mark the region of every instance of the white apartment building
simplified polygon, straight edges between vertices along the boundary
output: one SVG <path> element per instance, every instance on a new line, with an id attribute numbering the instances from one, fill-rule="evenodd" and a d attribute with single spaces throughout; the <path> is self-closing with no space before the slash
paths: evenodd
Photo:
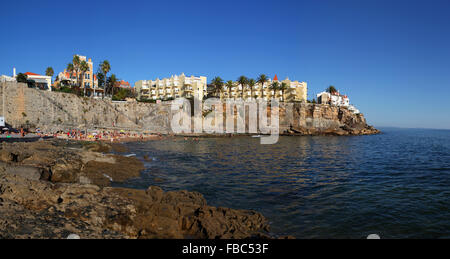
<path id="1" fill-rule="evenodd" d="M 16 82 L 16 70 L 17 69 L 13 68 L 13 76 L 1 75 L 0 78 L 0 82 Z"/>
<path id="2" fill-rule="evenodd" d="M 46 76 L 30 72 L 27 72 L 23 74 L 26 75 L 27 79 L 29 83 L 31 82 L 35 87 L 40 89 L 43 90 L 52 91 L 52 79 L 50 76 Z"/>
<path id="3" fill-rule="evenodd" d="M 279 99 L 281 101 L 302 101 L 306 102 L 307 98 L 307 82 L 292 81 L 287 78 L 283 81 L 279 81 L 277 75 L 272 79 L 268 79 L 270 80 L 263 85 L 258 83 L 251 89 L 246 85 L 242 91 L 242 85 L 236 83 L 230 90 L 226 85 L 220 98 L 242 98 L 246 100 L 253 98 L 258 99 L 266 100 L 267 101 L 273 98 Z M 274 89 L 271 87 L 274 82 L 278 82 L 280 87 L 283 82 L 287 85 L 287 88 L 283 90 L 279 89 Z"/>
<path id="4" fill-rule="evenodd" d="M 14 82 L 16 81 L 15 77 L 11 77 L 6 75 L 1 75 L 0 78 L 0 82 Z"/>
<path id="5" fill-rule="evenodd" d="M 335 106 L 346 107 L 352 112 L 355 114 L 359 114 L 361 112 L 353 105 L 351 105 L 349 99 L 347 95 L 342 95 L 338 92 L 331 93 L 327 92 L 322 92 L 317 95 L 317 99 L 319 104 L 329 104 Z"/>
<path id="6" fill-rule="evenodd" d="M 137 99 L 161 100 L 174 99 L 182 97 L 187 98 L 195 97 L 199 99 L 199 100 L 203 100 L 206 93 L 207 87 L 207 78 L 202 76 L 198 77 L 193 76 L 187 77 L 183 73 L 180 75 L 173 75 L 169 78 L 160 79 L 152 80 L 142 80 L 135 83 L 135 87 L 137 94 Z"/>
<path id="7" fill-rule="evenodd" d="M 322 92 L 317 95 L 317 97 L 318 103 L 323 104 L 330 104 L 334 106 L 341 106 L 348 107 L 350 104 L 349 99 L 347 95 L 342 95 L 338 92 L 331 93 L 327 92 Z"/>

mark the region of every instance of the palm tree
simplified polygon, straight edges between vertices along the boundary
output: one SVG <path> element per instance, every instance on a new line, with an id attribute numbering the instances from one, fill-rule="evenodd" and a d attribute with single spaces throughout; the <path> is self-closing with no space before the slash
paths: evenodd
<path id="1" fill-rule="evenodd" d="M 256 84 L 256 81 L 253 79 L 249 79 L 248 82 L 248 86 L 250 89 L 250 98 L 253 99 L 253 89 Z"/>
<path id="2" fill-rule="evenodd" d="M 105 78 L 107 78 L 107 73 L 111 70 L 111 66 L 109 62 L 109 61 L 106 60 L 104 61 L 100 64 L 100 69 L 102 73 L 103 71 L 104 77 Z"/>
<path id="3" fill-rule="evenodd" d="M 73 69 L 76 73 L 76 82 L 79 87 L 82 85 L 79 85 L 79 74 L 81 70 L 81 61 L 79 56 L 78 55 L 74 55 L 72 62 L 73 68 Z"/>
<path id="4" fill-rule="evenodd" d="M 98 86 L 104 86 L 104 85 L 106 81 L 105 77 L 104 76 L 103 72 L 100 71 L 96 73 L 97 80 L 98 82 Z M 95 88 L 94 89 L 95 91 Z"/>
<path id="5" fill-rule="evenodd" d="M 89 72 L 89 66 L 87 62 L 86 61 L 82 61 L 80 64 L 80 67 L 81 77 L 83 80 L 84 81 L 85 74 L 88 70 Z M 86 83 L 85 82 L 83 87 L 84 89 L 84 97 L 86 94 Z"/>
<path id="6" fill-rule="evenodd" d="M 46 70 L 45 75 L 46 73 L 46 77 L 47 76 L 53 77 L 54 73 L 54 71 L 52 67 L 48 67 Z"/>
<path id="7" fill-rule="evenodd" d="M 228 80 L 230 81 L 227 81 L 226 86 L 228 89 L 228 97 L 231 98 L 232 87 L 233 88 L 234 86 L 234 82 L 232 80 Z"/>
<path id="8" fill-rule="evenodd" d="M 288 89 L 289 86 L 288 85 L 286 82 L 282 82 L 280 86 L 279 87 L 279 91 L 280 89 L 282 93 L 282 97 L 283 101 L 285 101 L 284 94 L 285 90 Z"/>
<path id="9" fill-rule="evenodd" d="M 261 91 L 263 91 L 264 84 L 269 81 L 269 79 L 265 74 L 261 74 L 257 79 L 257 82 L 261 84 Z"/>
<path id="10" fill-rule="evenodd" d="M 114 93 L 114 86 L 115 84 L 118 80 L 115 74 L 112 74 L 108 79 L 107 85 L 108 85 L 109 92 L 111 93 L 111 97 L 113 97 Z M 106 88 L 105 91 L 106 93 Z"/>
<path id="11" fill-rule="evenodd" d="M 237 81 L 241 86 L 242 87 L 241 91 L 242 89 L 242 98 L 244 98 L 244 89 L 248 82 L 248 78 L 244 76 L 240 76 Z"/>
<path id="12" fill-rule="evenodd" d="M 274 95 L 276 96 L 276 90 L 277 92 L 280 88 L 280 86 L 279 82 L 275 81 L 271 84 L 270 89 L 274 91 Z"/>
<path id="13" fill-rule="evenodd" d="M 111 66 L 109 62 L 110 61 L 104 60 L 100 65 L 100 71 L 103 73 L 105 81 L 104 79 L 105 86 L 104 84 L 103 88 L 104 86 L 104 91 L 106 91 L 106 85 L 107 77 L 107 73 L 111 70 Z M 95 95 L 95 92 L 94 93 Z"/>
<path id="14" fill-rule="evenodd" d="M 72 63 L 69 63 L 67 66 L 66 70 L 69 74 L 69 79 L 73 78 L 72 77 L 74 71 L 74 67 Z M 71 86 L 73 85 L 71 80 L 70 81 Z"/>
<path id="15" fill-rule="evenodd" d="M 337 89 L 332 85 L 330 86 L 325 90 L 329 93 L 332 94 L 337 92 Z"/>
<path id="16" fill-rule="evenodd" d="M 216 97 L 220 97 L 220 95 L 223 91 L 223 88 L 224 84 L 223 79 L 219 77 L 215 77 L 212 81 L 211 85 L 212 84 L 214 88 L 214 92 L 216 96 Z"/>

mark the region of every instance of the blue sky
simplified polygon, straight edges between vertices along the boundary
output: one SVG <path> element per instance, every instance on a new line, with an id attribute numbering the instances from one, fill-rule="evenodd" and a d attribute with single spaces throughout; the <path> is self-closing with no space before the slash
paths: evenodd
<path id="1" fill-rule="evenodd" d="M 450 129 L 450 14 L 450 0 L 436 1 L 367 0 L 349 1 L 344 0 L 294 1 L 235 0 L 221 1 L 71 1 L 17 1 L 2 1 L 0 53 L 0 74 L 11 74 L 13 65 L 20 72 L 44 73 L 46 67 L 52 66 L 57 74 L 65 68 L 75 53 L 92 57 L 96 68 L 101 60 L 109 59 L 114 74 L 131 83 L 143 79 L 154 79 L 182 73 L 207 76 L 209 80 L 216 76 L 235 81 L 240 74 L 256 78 L 260 73 L 308 82 L 310 99 L 331 84 L 350 96 L 351 101 L 363 112 L 370 123 L 379 126 L 442 128 Z"/>

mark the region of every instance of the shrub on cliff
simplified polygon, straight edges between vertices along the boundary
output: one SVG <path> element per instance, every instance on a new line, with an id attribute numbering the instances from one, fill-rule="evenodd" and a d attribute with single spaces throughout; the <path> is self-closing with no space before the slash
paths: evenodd
<path id="1" fill-rule="evenodd" d="M 132 98 L 134 97 L 132 91 L 128 89 L 120 88 L 114 95 L 112 98 L 112 100 L 117 101 L 122 101 L 126 99 L 127 98 Z"/>
<path id="2" fill-rule="evenodd" d="M 17 82 L 22 83 L 27 83 L 27 76 L 25 74 L 21 73 L 19 73 L 16 78 Z"/>

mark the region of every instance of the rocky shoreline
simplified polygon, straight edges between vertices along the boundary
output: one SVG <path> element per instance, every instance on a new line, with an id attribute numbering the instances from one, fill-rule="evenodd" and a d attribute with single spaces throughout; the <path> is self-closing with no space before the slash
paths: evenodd
<path id="1" fill-rule="evenodd" d="M 124 147 L 118 144 L 73 142 L 54 139 L 29 143 L 2 143 L 0 151 L 0 238 L 67 238 L 69 234 L 75 234 L 85 239 L 104 238 L 110 239 L 123 238 L 166 238 L 171 239 L 194 238 L 208 239 L 223 238 L 239 239 L 246 238 L 268 238 L 269 225 L 267 220 L 259 212 L 208 206 L 206 201 L 200 193 L 184 191 L 164 192 L 161 188 L 153 186 L 145 190 L 139 190 L 110 187 L 111 181 L 120 182 L 139 176 L 144 167 L 141 161 L 134 157 L 127 157 L 111 154 L 112 149 L 118 151 Z"/>
<path id="2" fill-rule="evenodd" d="M 288 130 L 287 130 L 281 135 L 286 136 L 351 136 L 374 135 L 379 134 L 382 132 L 372 126 L 367 125 L 363 125 L 358 127 L 350 127 L 346 125 L 345 126 L 335 129 L 322 130 L 303 128 L 296 128 L 292 127 Z"/>
<path id="3" fill-rule="evenodd" d="M 355 136 L 374 135 L 379 134 L 382 132 L 372 126 L 365 125 L 362 127 L 355 127 L 353 128 L 345 126 L 340 128 L 334 129 L 330 129 L 322 130 L 307 128 L 299 128 L 293 127 L 278 134 L 281 136 Z M 251 137 L 257 135 L 267 135 L 265 134 L 214 134 L 206 133 L 198 134 L 192 133 L 194 134 L 174 134 L 169 136 L 185 137 L 194 138 L 219 138 L 242 137 Z"/>
<path id="4" fill-rule="evenodd" d="M 209 239 L 222 238 L 232 239 L 255 238 L 270 238 L 268 221 L 259 212 L 208 206 L 206 201 L 200 193 L 184 191 L 164 192 L 161 188 L 153 186 L 145 190 L 128 189 L 111 187 L 112 182 L 123 182 L 131 178 L 137 178 L 144 169 L 143 163 L 135 157 L 128 157 L 115 154 L 127 152 L 126 147 L 119 143 L 109 143 L 104 141 L 90 142 L 56 139 L 42 139 L 32 142 L 15 140 L 1 142 L 0 155 L 0 238 L 67 238 L 71 233 L 86 239 L 151 238 L 178 239 L 189 238 Z M 292 127 L 279 134 L 283 136 L 314 136 L 321 135 L 344 136 L 377 134 L 381 132 L 363 122 L 355 125 L 326 130 L 314 130 L 310 128 Z M 165 137 L 193 137 L 198 138 L 246 136 L 244 135 L 222 134 L 178 135 L 170 134 Z"/>

